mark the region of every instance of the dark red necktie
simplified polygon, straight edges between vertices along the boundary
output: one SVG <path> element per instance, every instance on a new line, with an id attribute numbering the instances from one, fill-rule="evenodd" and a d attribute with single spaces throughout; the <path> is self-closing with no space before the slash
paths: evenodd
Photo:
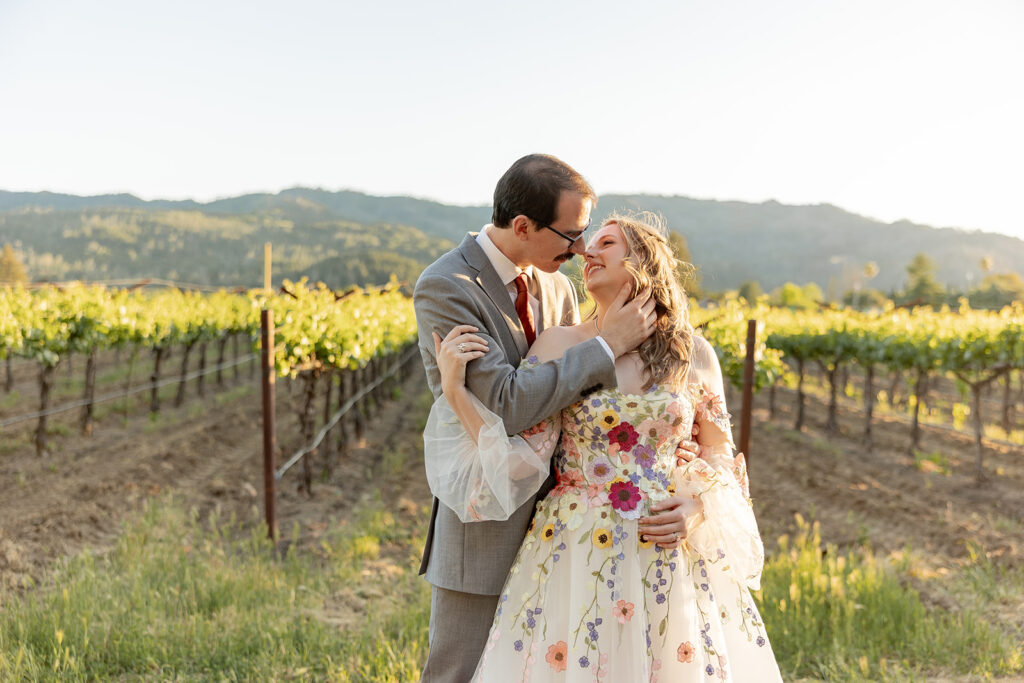
<path id="1" fill-rule="evenodd" d="M 527 285 L 527 275 L 521 272 L 514 280 L 517 291 L 517 296 L 515 304 L 516 310 L 527 338 L 528 346 L 532 346 L 536 337 L 536 329 L 534 321 L 534 316 L 532 307 L 530 303 Z"/>

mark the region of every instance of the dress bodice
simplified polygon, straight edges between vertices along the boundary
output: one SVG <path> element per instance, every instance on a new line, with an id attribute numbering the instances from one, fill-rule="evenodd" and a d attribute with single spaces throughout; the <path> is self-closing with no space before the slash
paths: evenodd
<path id="1" fill-rule="evenodd" d="M 628 394 L 615 389 L 600 390 L 561 412 L 561 439 L 555 458 L 555 467 L 558 484 L 551 495 L 576 495 L 587 502 L 587 506 L 608 505 L 623 519 L 637 519 L 647 512 L 650 504 L 669 496 L 672 488 L 671 473 L 676 465 L 675 453 L 680 441 L 690 435 L 695 413 L 695 400 L 691 393 L 670 391 L 655 384 L 641 394 Z"/>

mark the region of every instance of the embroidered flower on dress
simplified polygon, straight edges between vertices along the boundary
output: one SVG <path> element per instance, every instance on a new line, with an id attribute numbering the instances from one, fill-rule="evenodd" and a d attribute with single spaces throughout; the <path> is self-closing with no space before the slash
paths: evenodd
<path id="1" fill-rule="evenodd" d="M 664 420 L 660 419 L 648 419 L 641 422 L 637 428 L 639 434 L 658 446 L 660 446 L 675 433 L 671 424 Z"/>
<path id="2" fill-rule="evenodd" d="M 581 471 L 573 467 L 556 468 L 557 487 L 554 491 L 555 495 L 562 494 L 568 490 L 581 488 L 585 485 L 585 480 Z"/>
<path id="3" fill-rule="evenodd" d="M 656 451 L 648 445 L 641 444 L 636 446 L 633 452 L 635 460 L 641 467 L 650 468 L 654 466 L 656 462 Z"/>
<path id="4" fill-rule="evenodd" d="M 609 491 L 609 498 L 611 506 L 621 513 L 631 512 L 637 509 L 638 504 L 641 500 L 640 489 L 629 480 L 618 479 L 612 482 Z"/>
<path id="5" fill-rule="evenodd" d="M 687 641 L 680 644 L 677 649 L 677 658 L 680 663 L 689 663 L 693 661 L 695 649 L 691 642 Z"/>
<path id="6" fill-rule="evenodd" d="M 609 461 L 602 457 L 594 457 L 587 466 L 587 473 L 592 481 L 603 484 L 609 481 L 615 477 L 615 470 Z"/>
<path id="7" fill-rule="evenodd" d="M 549 647 L 545 658 L 547 662 L 556 672 L 560 672 L 566 670 L 567 666 L 567 644 L 564 640 L 559 642 Z"/>
<path id="8" fill-rule="evenodd" d="M 665 412 L 673 418 L 672 424 L 678 424 L 682 418 L 685 409 L 682 403 L 678 401 L 674 401 L 665 406 Z"/>
<path id="9" fill-rule="evenodd" d="M 554 524 L 548 524 L 543 527 L 541 534 L 541 538 L 546 541 L 551 541 L 554 536 Z"/>
<path id="10" fill-rule="evenodd" d="M 524 437 L 533 436 L 540 433 L 544 431 L 548 428 L 548 420 L 544 420 L 539 423 L 522 431 L 520 434 Z"/>
<path id="11" fill-rule="evenodd" d="M 608 493 L 603 484 L 594 484 L 587 487 L 586 494 L 586 501 L 589 508 L 600 507 L 609 503 Z"/>
<path id="12" fill-rule="evenodd" d="M 637 442 L 639 436 L 633 427 L 627 422 L 622 422 L 607 433 L 610 446 L 609 448 L 614 452 L 631 450 Z"/>
<path id="13" fill-rule="evenodd" d="M 602 412 L 599 417 L 599 423 L 606 429 L 611 429 L 617 426 L 620 422 L 620 418 L 618 412 L 612 409 L 610 409 Z"/>
<path id="14" fill-rule="evenodd" d="M 617 601 L 614 611 L 617 620 L 623 624 L 627 623 L 633 617 L 635 605 L 631 603 L 621 599 Z"/>
<path id="15" fill-rule="evenodd" d="M 599 548 L 607 548 L 612 546 L 612 538 L 610 533 L 607 529 L 601 528 L 596 528 L 592 535 L 592 540 L 594 545 Z"/>

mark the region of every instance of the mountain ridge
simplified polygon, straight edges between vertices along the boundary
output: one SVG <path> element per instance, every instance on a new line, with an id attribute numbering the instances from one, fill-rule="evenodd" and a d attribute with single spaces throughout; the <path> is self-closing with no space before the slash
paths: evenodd
<path id="1" fill-rule="evenodd" d="M 600 219 L 613 210 L 650 210 L 663 216 L 670 227 L 685 236 L 707 289 L 734 288 L 746 280 L 758 280 L 767 290 L 788 281 L 811 282 L 844 290 L 860 279 L 865 264 L 873 260 L 879 267 L 879 276 L 861 285 L 885 289 L 900 288 L 905 278 L 904 267 L 917 252 L 927 252 L 938 264 L 937 279 L 959 289 L 983 278 L 981 259 L 991 257 L 994 272 L 1013 271 L 1024 262 L 1024 240 L 999 233 L 924 225 L 906 219 L 889 223 L 862 216 L 828 203 L 791 205 L 772 200 L 756 203 L 737 200 L 698 199 L 679 195 L 638 194 L 601 196 L 594 219 Z M 160 221 L 183 222 L 182 216 L 169 217 L 159 212 L 183 212 L 204 215 L 219 238 L 229 239 L 223 221 L 240 221 L 244 233 L 255 238 L 272 237 L 331 245 L 324 235 L 310 241 L 307 234 L 322 233 L 328 223 L 342 232 L 358 224 L 366 249 L 378 250 L 365 227 L 376 225 L 415 230 L 414 242 L 425 237 L 456 244 L 467 231 L 476 230 L 490 220 L 490 206 L 454 206 L 434 200 L 404 196 L 377 196 L 355 191 L 296 186 L 276 192 L 257 192 L 199 202 L 192 200 L 144 200 L 128 193 L 86 196 L 49 192 L 15 192 L 0 190 L 0 241 L 27 243 L 30 220 L 23 218 L 35 212 L 60 213 L 50 221 L 66 225 L 60 234 L 76 233 L 88 222 L 135 220 L 115 213 L 124 210 L 150 212 L 143 221 L 158 231 L 167 227 Z M 62 252 L 59 244 L 42 244 L 35 240 L 28 246 L 35 252 Z M 273 221 L 291 223 L 285 234 L 274 234 Z M 296 268 L 310 259 L 297 259 Z M 403 258 L 416 258 L 418 254 L 402 254 Z"/>

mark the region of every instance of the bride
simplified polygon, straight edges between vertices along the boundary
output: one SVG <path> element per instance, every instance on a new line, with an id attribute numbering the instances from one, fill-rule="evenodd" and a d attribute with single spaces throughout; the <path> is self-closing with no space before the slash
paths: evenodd
<path id="1" fill-rule="evenodd" d="M 600 334 L 605 312 L 625 282 L 653 294 L 658 319 L 656 332 L 634 352 L 616 359 L 617 388 L 600 390 L 517 436 L 507 438 L 500 417 L 491 413 L 465 388 L 465 365 L 486 352 L 486 342 L 465 326 L 456 327 L 443 341 L 434 334 L 443 395 L 435 402 L 424 433 L 427 476 L 434 494 L 464 520 L 504 519 L 534 494 L 548 475 L 552 456 L 558 484 L 537 505 L 532 523 L 506 581 L 474 681 L 522 681 L 768 681 L 782 680 L 750 589 L 758 590 L 764 551 L 750 504 L 743 456 L 734 452 L 719 363 L 712 347 L 689 327 L 686 297 L 678 282 L 676 262 L 656 218 L 612 215 L 587 245 L 584 282 L 596 305 L 595 315 L 579 326 L 548 328 L 538 337 L 523 365 L 558 359 L 567 348 Z M 683 545 L 648 516 L 657 503 L 675 494 L 690 498 Z M 700 445 L 700 456 L 677 467 L 676 445 L 692 436 Z"/>

